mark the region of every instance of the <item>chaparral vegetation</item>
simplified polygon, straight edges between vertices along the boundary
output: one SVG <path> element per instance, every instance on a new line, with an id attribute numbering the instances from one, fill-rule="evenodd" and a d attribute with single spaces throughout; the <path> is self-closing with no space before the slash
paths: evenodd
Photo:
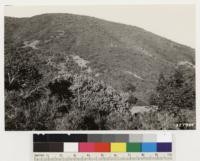
<path id="1" fill-rule="evenodd" d="M 195 129 L 195 78 L 194 51 L 190 48 L 165 39 L 139 28 L 105 21 L 89 17 L 60 14 L 46 14 L 44 15 L 21 19 L 5 17 L 5 34 L 5 126 L 6 130 L 138 130 L 193 129 Z"/>

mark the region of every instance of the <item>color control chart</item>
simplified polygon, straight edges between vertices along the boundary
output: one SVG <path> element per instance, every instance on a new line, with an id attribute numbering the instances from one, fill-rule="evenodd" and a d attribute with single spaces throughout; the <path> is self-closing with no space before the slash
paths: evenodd
<path id="1" fill-rule="evenodd" d="M 172 135 L 167 133 L 161 134 L 70 134 L 72 135 L 64 134 L 33 134 L 33 160 L 36 161 L 98 161 L 129 161 L 133 160 L 152 161 L 173 161 L 173 144 L 172 146 L 173 139 Z"/>

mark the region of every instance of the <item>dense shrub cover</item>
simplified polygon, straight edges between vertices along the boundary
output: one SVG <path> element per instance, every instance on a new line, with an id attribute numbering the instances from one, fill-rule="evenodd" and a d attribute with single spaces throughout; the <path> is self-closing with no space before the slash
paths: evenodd
<path id="1" fill-rule="evenodd" d="M 58 53 L 49 55 L 43 59 L 38 58 L 42 51 L 37 51 L 37 55 L 33 54 L 35 51 L 20 48 L 20 50 L 6 50 L 5 77 L 5 120 L 6 130 L 94 130 L 107 130 L 156 129 L 173 129 L 186 128 L 182 126 L 177 126 L 177 123 L 183 123 L 187 122 L 192 123 L 196 121 L 191 119 L 194 114 L 190 111 L 195 108 L 194 101 L 194 89 L 191 85 L 194 77 L 183 74 L 179 69 L 168 79 L 161 75 L 158 84 L 156 92 L 152 96 L 150 100 L 152 104 L 158 106 L 158 111 L 152 110 L 148 112 L 131 114 L 131 109 L 138 100 L 133 94 L 136 88 L 134 85 L 126 85 L 127 93 L 122 93 L 114 89 L 106 83 L 95 78 L 77 65 L 70 56 L 66 57 Z M 56 61 L 59 57 L 59 63 Z M 184 79 L 186 77 L 191 79 Z"/>
<path id="2" fill-rule="evenodd" d="M 195 112 L 195 70 L 193 69 L 188 68 L 184 69 L 184 68 L 179 66 L 176 69 L 169 77 L 165 77 L 162 73 L 160 76 L 156 90 L 156 94 L 154 92 L 150 98 L 150 104 L 157 105 L 160 111 L 161 110 L 165 110 L 173 113 L 176 114 L 182 109 L 194 110 Z"/>

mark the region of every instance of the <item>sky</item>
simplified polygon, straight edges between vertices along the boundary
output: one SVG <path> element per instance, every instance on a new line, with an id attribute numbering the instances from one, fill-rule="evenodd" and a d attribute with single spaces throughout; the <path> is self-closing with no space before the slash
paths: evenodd
<path id="1" fill-rule="evenodd" d="M 195 15 L 195 5 L 189 4 L 176 4 L 168 5 L 164 4 L 160 5 L 152 5 L 100 5 L 92 6 L 94 5 L 70 6 L 5 6 L 5 16 L 18 17 L 29 17 L 45 13 L 70 13 L 74 14 L 85 15 L 99 18 L 111 21 L 122 23 L 139 27 L 144 28 L 144 29 L 179 43 L 195 48 L 195 34 L 196 36 L 195 28 L 196 24 L 195 23 L 196 18 Z"/>

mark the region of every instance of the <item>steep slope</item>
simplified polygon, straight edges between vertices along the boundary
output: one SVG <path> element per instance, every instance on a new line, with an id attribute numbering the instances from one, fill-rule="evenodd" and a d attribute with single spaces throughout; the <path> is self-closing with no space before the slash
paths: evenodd
<path id="1" fill-rule="evenodd" d="M 60 53 L 64 55 L 77 55 L 81 58 L 87 61 L 96 78 L 104 81 L 118 90 L 124 90 L 124 86 L 129 83 L 133 84 L 136 88 L 136 95 L 144 104 L 148 102 L 148 98 L 150 94 L 154 89 L 160 72 L 167 73 L 183 61 L 193 65 L 195 64 L 195 53 L 194 49 L 185 46 L 166 39 L 137 27 L 111 22 L 91 17 L 68 14 L 45 14 L 43 15 L 36 16 L 29 18 L 5 18 L 5 36 L 7 46 L 14 42 L 14 45 L 20 44 L 25 47 L 30 47 L 36 50 L 40 50 L 44 53 L 43 58 L 49 57 L 48 53 Z"/>

